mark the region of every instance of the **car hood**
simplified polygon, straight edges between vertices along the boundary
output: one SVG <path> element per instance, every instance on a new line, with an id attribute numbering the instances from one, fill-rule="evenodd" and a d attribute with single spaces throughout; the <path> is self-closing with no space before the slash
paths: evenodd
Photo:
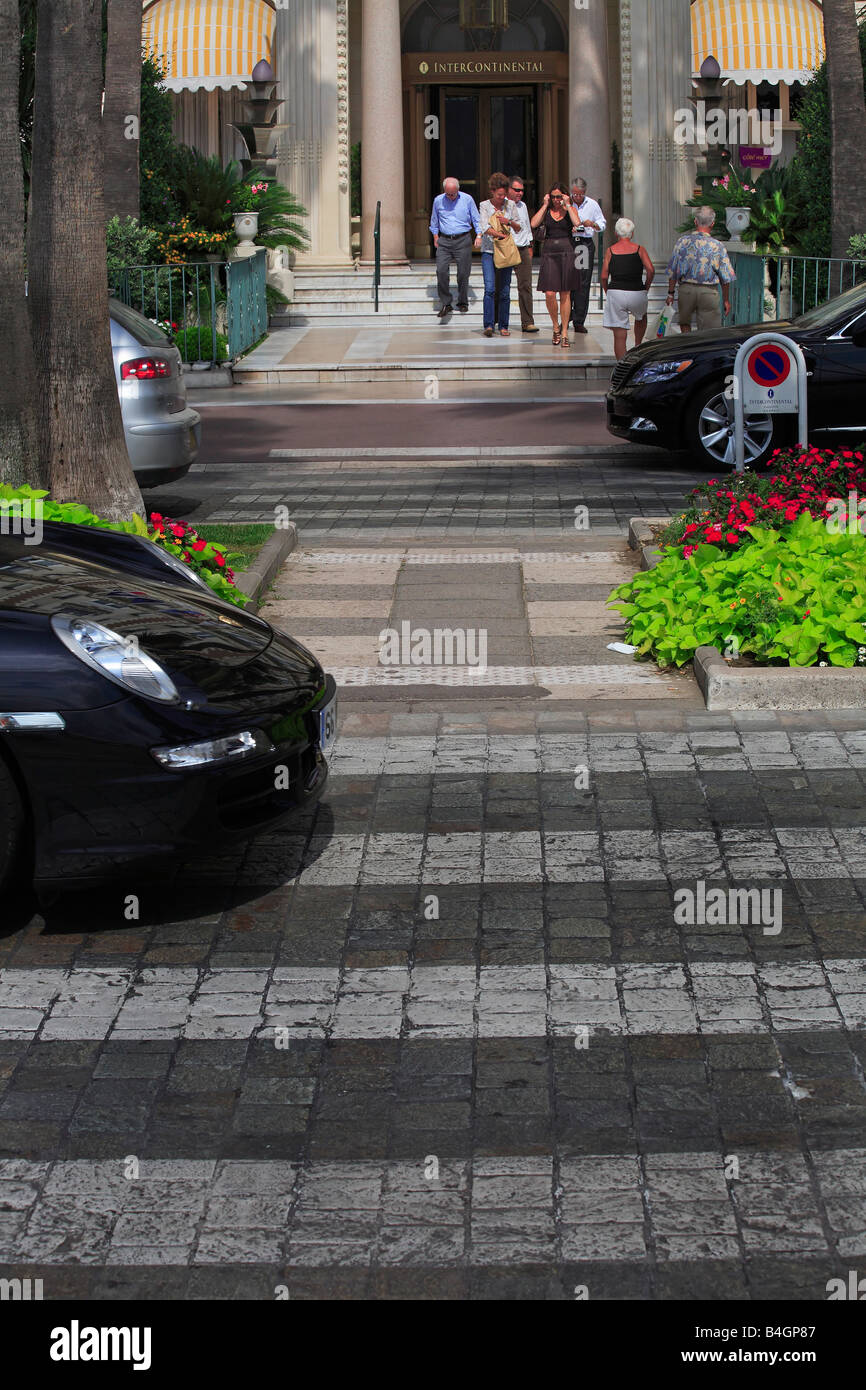
<path id="1" fill-rule="evenodd" d="M 644 364 L 650 361 L 670 360 L 693 356 L 699 351 L 704 352 L 726 351 L 733 352 L 751 336 L 769 331 L 783 333 L 797 340 L 802 335 L 791 321 L 775 321 L 771 324 L 767 323 L 734 326 L 693 332 L 687 334 L 675 333 L 662 339 L 646 342 L 627 354 L 630 363 Z"/>
<path id="2" fill-rule="evenodd" d="M 21 539 L 0 536 L 0 622 L 24 618 L 45 622 L 60 612 L 98 622 L 127 638 L 136 638 L 140 649 L 158 661 L 174 677 L 180 677 L 203 692 L 225 688 L 226 675 L 256 661 L 271 645 L 275 633 L 268 623 L 191 586 L 136 577 L 41 545 L 27 546 Z M 281 641 L 281 666 L 288 681 L 301 685 L 315 683 L 320 677 L 320 666 L 303 647 L 288 638 Z"/>

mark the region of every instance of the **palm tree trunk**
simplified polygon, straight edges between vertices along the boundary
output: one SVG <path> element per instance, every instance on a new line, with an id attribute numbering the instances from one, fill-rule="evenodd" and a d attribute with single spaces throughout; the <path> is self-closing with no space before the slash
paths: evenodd
<path id="1" fill-rule="evenodd" d="M 831 124 L 832 196 L 832 256 L 846 257 L 850 236 L 863 231 L 866 218 L 863 193 L 866 186 L 866 105 L 856 12 L 851 0 L 824 0 L 823 9 Z"/>
<path id="2" fill-rule="evenodd" d="M 139 171 L 142 46 L 142 0 L 108 0 L 107 22 L 108 38 L 105 71 L 105 98 L 103 112 L 106 217 L 139 217 L 140 205 Z"/>
<path id="3" fill-rule="evenodd" d="M 29 255 L 31 321 L 39 384 L 40 445 L 49 465 L 52 495 L 58 500 L 78 500 L 109 519 L 124 519 L 144 510 L 126 448 L 110 343 L 103 183 L 104 165 L 100 112 L 102 92 L 102 0 L 38 0 L 38 24 Z"/>
<path id="4" fill-rule="evenodd" d="M 0 202 L 0 302 L 4 307 L 4 333 L 7 340 L 0 380 L 0 482 L 38 486 L 42 480 L 37 427 L 37 386 L 25 285 L 25 209 L 22 159 L 18 125 L 19 47 L 20 43 L 19 0 L 0 0 L 0 186 L 5 191 Z"/>

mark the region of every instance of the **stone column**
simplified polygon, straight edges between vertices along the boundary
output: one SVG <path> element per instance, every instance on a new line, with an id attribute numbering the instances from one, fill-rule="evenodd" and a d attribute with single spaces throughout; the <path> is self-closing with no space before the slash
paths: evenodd
<path id="1" fill-rule="evenodd" d="M 695 162 L 687 158 L 687 149 L 673 141 L 677 109 L 688 108 L 692 86 L 689 0 L 620 0 L 620 35 L 622 94 L 623 213 L 636 222 L 636 238 L 646 246 L 655 261 L 667 263 L 679 223 L 686 219 L 685 203 L 694 185 Z"/>
<path id="2" fill-rule="evenodd" d="M 568 119 L 569 141 L 569 168 L 556 176 L 569 181 L 576 176 L 587 179 L 589 195 L 599 201 L 607 218 L 611 212 L 611 138 L 609 109 L 607 13 L 604 0 L 585 0 L 581 8 L 571 0 L 569 30 L 569 108 Z"/>
<path id="3" fill-rule="evenodd" d="M 298 266 L 351 266 L 350 231 L 348 69 L 348 0 L 292 0 L 291 6 L 277 8 L 273 50 L 273 64 L 279 86 L 277 95 L 283 98 L 276 141 L 277 177 L 307 208 L 307 227 L 311 238 L 310 251 L 297 255 Z"/>
<path id="4" fill-rule="evenodd" d="M 399 0 L 364 0 L 362 11 L 362 128 L 361 151 L 362 192 L 362 260 L 372 261 L 374 256 L 373 232 L 377 199 L 381 201 L 381 258 L 383 263 L 406 263 L 405 226 L 403 112 Z"/>

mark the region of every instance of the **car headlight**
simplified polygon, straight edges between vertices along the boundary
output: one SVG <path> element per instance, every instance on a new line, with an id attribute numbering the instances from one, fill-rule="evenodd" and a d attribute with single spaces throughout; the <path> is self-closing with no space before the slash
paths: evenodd
<path id="1" fill-rule="evenodd" d="M 138 649 L 137 639 L 124 637 L 92 620 L 62 614 L 51 617 L 51 626 L 56 635 L 68 650 L 87 665 L 121 687 L 135 694 L 162 702 L 178 702 L 180 697 L 170 677 L 156 661 Z"/>
<path id="2" fill-rule="evenodd" d="M 140 536 L 141 542 L 156 553 L 163 565 L 182 578 L 185 582 L 192 582 L 208 592 L 212 592 L 206 582 L 189 566 L 177 557 L 168 553 L 159 546 Z"/>
<path id="3" fill-rule="evenodd" d="M 235 759 L 253 754 L 270 753 L 275 751 L 273 743 L 263 731 L 254 728 L 214 740 L 208 740 L 195 743 L 168 747 L 159 747 L 151 749 L 152 756 L 164 767 L 175 770 L 186 769 Z"/>
<path id="4" fill-rule="evenodd" d="M 693 359 L 684 359 L 682 360 L 668 360 L 646 364 L 635 375 L 632 380 L 632 384 L 637 384 L 670 379 L 684 372 L 693 365 Z"/>

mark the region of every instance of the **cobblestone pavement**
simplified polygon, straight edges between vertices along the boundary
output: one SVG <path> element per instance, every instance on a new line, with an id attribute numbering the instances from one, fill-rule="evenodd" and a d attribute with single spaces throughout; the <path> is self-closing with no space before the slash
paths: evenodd
<path id="1" fill-rule="evenodd" d="M 618 631 L 602 600 L 632 564 L 618 529 L 553 530 L 543 551 L 529 533 L 444 544 L 436 537 L 365 548 L 348 522 L 345 533 L 303 541 L 277 583 L 266 611 L 329 661 L 341 680 L 341 725 L 327 797 L 286 830 L 184 867 L 175 879 L 66 898 L 41 914 L 9 904 L 0 945 L 0 1275 L 43 1278 L 46 1297 L 271 1299 L 280 1285 L 294 1298 L 572 1299 L 579 1284 L 596 1300 L 826 1300 L 826 1284 L 866 1261 L 866 719 L 862 712 L 707 714 L 689 676 L 636 675 L 633 662 L 607 648 Z M 372 678 L 381 630 L 402 624 L 485 628 L 493 684 L 467 683 L 456 666 L 397 666 L 384 686 Z"/>

